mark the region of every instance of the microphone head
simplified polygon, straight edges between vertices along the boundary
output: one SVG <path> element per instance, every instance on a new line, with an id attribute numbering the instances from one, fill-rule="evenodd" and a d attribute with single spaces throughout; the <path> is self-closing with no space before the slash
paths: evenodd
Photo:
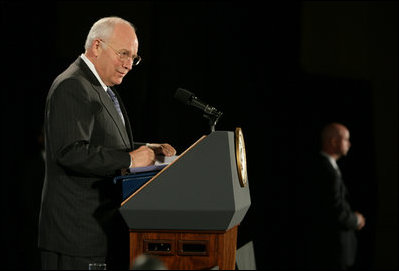
<path id="1" fill-rule="evenodd" d="M 191 92 L 187 90 L 180 88 L 178 88 L 175 93 L 175 95 L 174 97 L 181 102 L 185 104 L 190 105 L 193 97 L 195 97 L 195 95 Z"/>

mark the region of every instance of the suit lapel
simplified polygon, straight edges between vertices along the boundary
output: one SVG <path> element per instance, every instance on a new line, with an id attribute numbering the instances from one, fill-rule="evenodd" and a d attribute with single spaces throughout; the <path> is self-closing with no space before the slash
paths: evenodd
<path id="1" fill-rule="evenodd" d="M 107 112 L 108 112 L 114 123 L 117 127 L 127 149 L 133 149 L 133 142 L 130 124 L 128 118 L 126 111 L 123 105 L 119 96 L 115 91 L 122 110 L 125 121 L 126 128 L 124 125 L 111 99 L 102 87 L 98 80 L 80 56 L 74 63 L 79 66 L 81 70 L 85 73 L 93 88 L 98 94 L 101 102 Z"/>
<path id="2" fill-rule="evenodd" d="M 117 127 L 122 138 L 125 144 L 128 149 L 131 149 L 131 146 L 129 136 L 127 132 L 127 127 L 125 127 L 120 116 L 119 115 L 111 99 L 101 86 L 98 86 L 92 85 L 99 95 L 102 104 L 111 117 L 114 123 Z M 125 123 L 126 123 L 129 121 L 124 113 Z M 120 99 L 118 99 L 119 101 L 120 103 Z"/>
<path id="3" fill-rule="evenodd" d="M 125 107 L 117 91 L 113 88 L 112 89 L 117 97 L 118 100 L 120 105 L 121 109 L 125 122 L 126 131 L 128 135 L 129 141 L 131 145 L 131 148 L 133 148 L 134 144 L 133 138 L 132 131 L 128 115 Z"/>

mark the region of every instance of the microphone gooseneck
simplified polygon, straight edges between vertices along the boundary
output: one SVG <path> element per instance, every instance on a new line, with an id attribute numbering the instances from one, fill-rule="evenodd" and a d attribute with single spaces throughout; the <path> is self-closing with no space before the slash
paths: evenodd
<path id="1" fill-rule="evenodd" d="M 195 94 L 187 90 L 182 88 L 178 88 L 175 93 L 175 98 L 184 104 L 191 106 L 193 106 L 199 109 L 204 112 L 203 116 L 208 119 L 211 127 L 211 132 L 215 131 L 215 127 L 218 120 L 221 116 L 223 113 L 212 106 L 203 102 L 195 96 Z"/>

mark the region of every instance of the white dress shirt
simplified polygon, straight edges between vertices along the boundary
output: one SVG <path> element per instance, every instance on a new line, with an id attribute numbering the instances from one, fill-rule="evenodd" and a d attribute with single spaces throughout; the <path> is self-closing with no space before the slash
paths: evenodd
<path id="1" fill-rule="evenodd" d="M 107 87 L 101 79 L 97 72 L 93 63 L 82 53 L 80 57 L 82 58 L 84 62 L 88 65 L 89 68 L 93 73 L 100 83 L 104 90 L 105 91 L 107 91 Z"/>

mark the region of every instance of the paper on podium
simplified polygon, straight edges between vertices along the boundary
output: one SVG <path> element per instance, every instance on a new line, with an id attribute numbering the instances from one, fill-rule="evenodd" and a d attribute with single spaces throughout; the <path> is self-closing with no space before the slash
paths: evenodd
<path id="1" fill-rule="evenodd" d="M 154 171 L 159 171 L 169 164 L 173 162 L 178 156 L 176 155 L 168 157 L 159 155 L 160 156 L 156 156 L 156 160 L 154 164 L 154 165 L 143 167 L 141 167 L 129 168 L 130 173 L 135 174 L 133 173 L 138 173 Z"/>

